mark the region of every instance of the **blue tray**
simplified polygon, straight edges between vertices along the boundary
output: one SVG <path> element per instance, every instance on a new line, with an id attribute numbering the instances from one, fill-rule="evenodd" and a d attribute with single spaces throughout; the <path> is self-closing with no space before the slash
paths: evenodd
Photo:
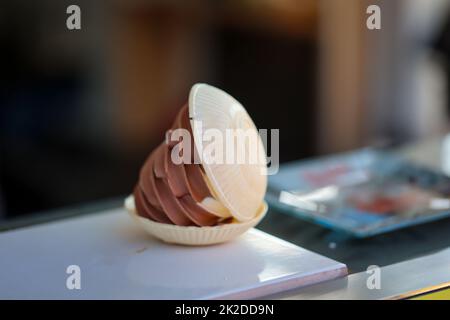
<path id="1" fill-rule="evenodd" d="M 450 178 L 442 174 L 409 162 L 388 152 L 371 149 L 363 149 L 354 152 L 306 161 L 299 161 L 283 165 L 277 174 L 269 177 L 269 185 L 266 199 L 271 206 L 283 212 L 340 232 L 344 232 L 354 237 L 363 238 L 410 226 L 440 219 L 450 216 Z"/>

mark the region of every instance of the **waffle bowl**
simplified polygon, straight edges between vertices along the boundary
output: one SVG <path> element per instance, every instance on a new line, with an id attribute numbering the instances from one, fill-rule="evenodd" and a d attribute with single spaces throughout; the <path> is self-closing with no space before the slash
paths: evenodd
<path id="1" fill-rule="evenodd" d="M 235 130 L 242 129 L 253 133 L 257 144 L 256 156 L 259 162 L 252 164 L 248 163 L 238 164 L 202 164 L 214 193 L 223 205 L 229 209 L 232 216 L 241 221 L 246 221 L 253 218 L 263 199 L 267 185 L 267 168 L 264 148 L 255 125 L 245 109 L 238 101 L 228 94 L 221 90 L 205 84 L 195 84 L 190 92 L 189 101 L 189 113 L 195 145 L 198 150 L 206 147 L 201 135 L 203 130 L 214 129 L 225 135 L 227 129 Z"/>

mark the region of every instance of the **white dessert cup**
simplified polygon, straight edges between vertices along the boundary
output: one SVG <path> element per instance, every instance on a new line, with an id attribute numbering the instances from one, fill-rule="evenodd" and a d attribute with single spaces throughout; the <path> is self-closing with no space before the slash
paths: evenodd
<path id="1" fill-rule="evenodd" d="M 267 203 L 263 201 L 255 217 L 245 222 L 239 222 L 235 220 L 233 222 L 214 226 L 199 227 L 195 226 L 180 226 L 156 222 L 139 216 L 136 211 L 134 201 L 134 197 L 131 195 L 125 199 L 125 207 L 128 212 L 137 223 L 141 227 L 149 234 L 165 242 L 175 244 L 195 246 L 199 246 L 217 244 L 229 241 L 241 235 L 245 232 L 259 223 L 264 217 L 268 209 Z"/>

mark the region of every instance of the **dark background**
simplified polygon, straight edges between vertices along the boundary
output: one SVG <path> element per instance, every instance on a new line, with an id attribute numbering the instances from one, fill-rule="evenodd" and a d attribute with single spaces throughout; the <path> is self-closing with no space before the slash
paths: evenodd
<path id="1" fill-rule="evenodd" d="M 224 89 L 239 100 L 247 109 L 259 128 L 280 128 L 280 160 L 284 162 L 374 144 L 399 144 L 446 132 L 449 84 L 449 1 L 341 1 L 189 1 L 2 1 L 0 9 L 0 218 L 7 219 L 45 210 L 75 205 L 128 194 L 136 181 L 139 168 L 146 156 L 161 140 L 174 115 L 186 100 L 191 86 L 197 82 L 206 82 Z M 382 9 L 382 30 L 370 31 L 365 27 L 366 6 L 377 3 Z M 82 14 L 82 30 L 66 29 L 66 7 L 71 4 L 79 4 Z"/>

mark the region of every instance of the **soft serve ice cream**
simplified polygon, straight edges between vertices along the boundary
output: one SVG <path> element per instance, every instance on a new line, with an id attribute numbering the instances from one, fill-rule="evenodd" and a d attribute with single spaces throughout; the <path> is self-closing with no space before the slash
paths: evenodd
<path id="1" fill-rule="evenodd" d="M 228 210 L 219 204 L 208 187 L 206 177 L 200 164 L 190 163 L 175 164 L 171 159 L 171 150 L 173 146 L 166 140 L 157 147 L 148 157 L 141 170 L 138 183 L 133 191 L 136 209 L 139 215 L 157 222 L 185 226 L 209 226 L 217 224 L 230 216 Z M 187 104 L 179 112 L 172 129 L 182 128 L 190 131 L 188 111 Z M 193 141 L 189 144 L 193 147 Z"/>
<path id="2" fill-rule="evenodd" d="M 264 196 L 267 185 L 267 170 L 264 147 L 254 124 L 242 105 L 224 91 L 205 84 L 195 84 L 191 90 L 188 103 L 179 111 L 171 128 L 167 131 L 166 138 L 147 158 L 140 171 L 139 178 L 132 195 L 126 199 L 125 204 L 128 211 L 148 233 L 167 242 L 192 245 L 203 245 L 224 242 L 236 237 L 257 224 L 264 216 L 267 210 L 267 205 L 264 201 Z M 246 129 L 254 139 L 247 144 L 237 143 L 236 150 L 243 150 L 245 154 L 257 155 L 258 163 L 252 162 L 224 164 L 207 161 L 209 153 L 203 152 L 210 144 L 204 143 L 202 129 L 203 127 L 222 134 Z M 181 150 L 183 161 L 174 161 L 173 155 Z M 189 138 L 177 136 L 180 131 L 187 132 Z M 256 151 L 250 146 L 257 146 Z M 224 152 L 229 156 L 231 152 Z"/>

